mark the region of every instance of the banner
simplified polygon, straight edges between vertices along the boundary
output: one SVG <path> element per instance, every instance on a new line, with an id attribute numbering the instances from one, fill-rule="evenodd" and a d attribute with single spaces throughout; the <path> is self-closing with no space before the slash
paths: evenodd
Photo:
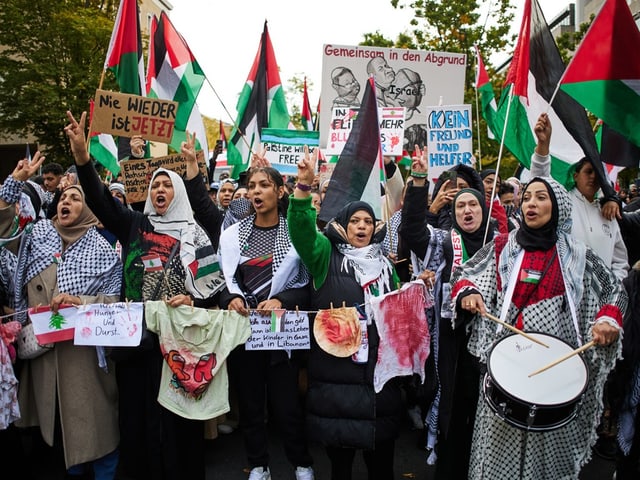
<path id="1" fill-rule="evenodd" d="M 95 96 L 94 112 L 92 128 L 92 132 L 111 134 L 116 136 L 131 137 L 135 135 L 140 135 L 146 140 L 170 144 L 173 133 L 178 103 L 173 101 L 157 99 L 109 91 L 97 90 Z"/>
<path id="2" fill-rule="evenodd" d="M 325 44 L 323 48 L 322 85 L 320 102 L 324 111 L 328 112 L 335 108 L 358 108 L 362 100 L 366 82 L 370 77 L 374 77 L 377 103 L 378 107 L 400 107 L 405 109 L 405 126 L 402 150 L 413 152 L 415 144 L 426 145 L 426 109 L 427 105 L 452 104 L 461 104 L 464 100 L 465 72 L 467 60 L 466 54 L 416 50 L 362 46 L 350 46 Z M 320 115 L 320 147 L 327 148 L 331 115 Z"/>
<path id="3" fill-rule="evenodd" d="M 277 129 L 263 128 L 261 134 L 261 140 L 266 150 L 266 158 L 274 168 L 284 175 L 297 175 L 297 164 L 304 156 L 304 146 L 306 145 L 311 150 L 319 146 L 319 132 L 315 131 L 297 130 Z"/>

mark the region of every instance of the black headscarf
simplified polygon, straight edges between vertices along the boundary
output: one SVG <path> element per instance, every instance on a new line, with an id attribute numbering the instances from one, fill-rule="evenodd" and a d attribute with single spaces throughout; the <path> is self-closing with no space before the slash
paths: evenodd
<path id="1" fill-rule="evenodd" d="M 355 212 L 360 211 L 365 211 L 370 215 L 376 224 L 374 230 L 370 243 L 381 243 L 385 237 L 386 231 L 386 225 L 376 219 L 373 209 L 367 202 L 361 201 L 353 201 L 344 206 L 327 225 L 326 230 L 327 237 L 334 243 L 349 243 L 346 234 L 349 221 Z"/>
<path id="2" fill-rule="evenodd" d="M 469 258 L 475 254 L 482 247 L 488 218 L 488 213 L 483 193 L 473 188 L 464 188 L 457 193 L 452 203 L 452 225 L 461 236 L 463 240 L 465 249 Z M 482 219 L 480 227 L 474 232 L 466 232 L 458 225 L 455 213 L 455 205 L 458 199 L 463 193 L 470 193 L 476 197 L 482 209 Z M 487 239 L 490 241 L 491 237 Z"/>
<path id="3" fill-rule="evenodd" d="M 523 209 L 523 220 L 521 225 L 516 234 L 516 239 L 525 251 L 546 251 L 553 247 L 557 241 L 557 232 L 559 217 L 558 201 L 550 184 L 539 176 L 528 183 L 523 192 L 523 196 L 533 183 L 542 183 L 549 193 L 552 204 L 552 215 L 550 221 L 541 227 L 535 229 L 528 226 L 526 220 L 526 216 Z"/>

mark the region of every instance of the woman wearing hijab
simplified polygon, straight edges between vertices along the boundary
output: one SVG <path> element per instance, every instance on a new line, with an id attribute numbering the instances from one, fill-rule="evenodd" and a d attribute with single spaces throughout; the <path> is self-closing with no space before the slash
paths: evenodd
<path id="1" fill-rule="evenodd" d="M 20 427 L 39 427 L 43 440 L 52 447 L 56 441 L 56 422 L 60 423 L 65 464 L 69 475 L 83 474 L 90 466 L 96 479 L 114 479 L 118 462 L 119 429 L 118 424 L 118 393 L 114 365 L 106 359 L 102 347 L 75 346 L 72 339 L 55 343 L 52 349 L 36 358 L 24 361 L 19 376 L 19 401 L 21 417 L 15 424 Z M 97 220 L 86 204 L 83 189 L 76 184 L 64 189 L 57 205 L 57 214 L 50 220 L 43 219 L 34 224 L 31 233 L 25 235 L 17 255 L 15 278 L 17 288 L 15 302 L 16 311 L 21 312 L 30 307 L 48 304 L 55 313 L 61 304 L 108 303 L 117 301 L 121 286 L 122 267 L 118 257 L 108 243 L 96 230 Z M 39 166 L 39 162 L 30 163 L 23 159 L 4 183 L 0 192 L 0 209 L 13 209 L 20 198 L 24 183 Z"/>
<path id="2" fill-rule="evenodd" d="M 523 224 L 517 231 L 497 237 L 454 273 L 451 280 L 453 301 L 456 307 L 455 325 L 469 324 L 471 335 L 468 345 L 469 352 L 485 365 L 491 358 L 492 345 L 511 334 L 502 325 L 487 318 L 484 314 L 491 314 L 525 332 L 540 332 L 563 341 L 572 351 L 593 339 L 595 346 L 585 350 L 583 354 L 586 370 L 585 388 L 576 416 L 547 429 L 529 432 L 496 415 L 489 403 L 488 396 L 480 394 L 474 430 L 469 478 L 531 478 L 544 479 L 577 478 L 581 467 L 587 463 L 597 436 L 596 428 L 602 409 L 602 392 L 606 378 L 621 350 L 620 334 L 622 318 L 627 304 L 627 296 L 612 272 L 590 248 L 570 236 L 571 220 L 571 200 L 565 189 L 553 179 L 535 176 L 524 189 L 522 202 Z M 538 346 L 518 335 L 516 351 L 525 352 Z M 553 381 L 553 368 L 540 375 L 547 375 L 547 381 Z"/>
<path id="3" fill-rule="evenodd" d="M 255 309 L 269 315 L 272 310 L 304 308 L 307 302 L 309 275 L 289 240 L 287 221 L 284 215 L 285 189 L 281 173 L 270 167 L 251 168 L 247 176 L 247 185 L 254 213 L 225 229 L 221 235 L 220 248 L 226 287 L 221 296 L 221 306 L 248 316 L 250 309 Z M 232 354 L 229 365 L 238 398 L 240 426 L 244 437 L 245 448 L 251 469 L 249 480 L 267 480 L 271 479 L 267 439 L 267 427 L 265 423 L 265 402 L 268 395 L 270 410 L 283 435 L 283 442 L 288 460 L 294 467 L 297 480 L 313 480 L 312 459 L 307 449 L 302 409 L 298 396 L 299 354 L 281 350 L 247 350 L 241 345 Z"/>
<path id="4" fill-rule="evenodd" d="M 206 232 L 194 219 L 183 181 L 175 172 L 160 168 L 154 172 L 151 178 L 143 213 L 128 209 L 112 196 L 95 171 L 86 148 L 84 129 L 86 115 L 84 111 L 79 123 L 68 111 L 69 124 L 65 128 L 77 166 L 79 180 L 87 195 L 87 202 L 105 227 L 117 237 L 123 247 L 124 280 L 122 299 L 137 301 L 165 299 L 171 307 L 192 304 L 205 307 L 216 301 L 214 295 L 225 285 L 218 273 L 198 274 L 198 266 L 216 261 L 216 247 L 210 239 L 218 239 L 222 220 L 220 212 L 213 212 L 206 222 Z M 124 475 L 133 478 L 184 478 L 203 479 L 205 474 L 203 422 L 182 417 L 160 405 L 157 400 L 164 360 L 156 334 L 147 330 L 140 347 L 119 349 L 118 372 L 118 385 L 120 390 L 121 464 Z M 191 181 L 206 194 L 205 187 L 200 177 Z M 150 262 L 163 264 L 162 271 L 146 267 Z M 123 358 L 123 350 L 130 353 Z"/>
<path id="5" fill-rule="evenodd" d="M 434 273 L 434 307 L 429 313 L 432 353 L 427 362 L 427 379 L 432 379 L 427 386 L 431 394 L 431 402 L 426 420 L 428 426 L 427 447 L 431 452 L 427 463 L 436 463 L 436 478 L 466 478 L 477 395 L 476 385 L 479 377 L 477 362 L 467 352 L 465 346 L 469 336 L 463 329 L 453 330 L 451 320 L 453 316 L 449 281 L 453 271 L 472 257 L 483 245 L 488 216 L 483 194 L 474 188 L 461 188 L 453 198 L 451 214 L 451 229 L 447 231 L 435 229 L 429 225 L 425 213 L 428 194 L 426 158 L 419 156 L 413 159 L 411 174 L 415 177 L 406 192 L 399 235 L 404 243 L 411 251 L 415 271 L 422 272 L 426 270 Z M 490 226 L 489 242 L 496 233 Z M 437 455 L 433 451 L 437 445 Z"/>
<path id="6" fill-rule="evenodd" d="M 394 479 L 393 469 L 395 440 L 400 429 L 403 407 L 399 382 L 392 380 L 386 383 L 379 393 L 374 393 L 373 374 L 378 356 L 379 337 L 375 322 L 367 321 L 368 353 L 363 348 L 354 361 L 351 357 L 338 357 L 325 352 L 313 338 L 308 365 L 309 387 L 306 401 L 307 413 L 307 431 L 312 438 L 325 446 L 330 460 L 333 480 L 351 480 L 353 462 L 356 450 L 362 450 L 370 479 Z M 383 253 L 381 245 L 385 234 L 384 223 L 376 221 L 373 209 L 366 202 L 352 202 L 346 205 L 327 226 L 323 235 L 316 228 L 316 209 L 311 205 L 310 186 L 313 180 L 317 151 L 311 156 L 307 151 L 304 158 L 298 165 L 298 183 L 290 202 L 288 217 L 290 239 L 313 276 L 312 310 L 327 309 L 332 305 L 362 306 L 359 313 L 372 320 L 368 307 L 370 298 L 398 289 L 399 281 L 392 264 Z"/>
<path id="7" fill-rule="evenodd" d="M 460 189 L 465 188 L 472 188 L 484 193 L 484 189 L 482 180 L 476 170 L 468 165 L 458 164 L 448 170 L 441 175 L 436 182 L 427 214 L 428 221 L 431 226 L 445 230 L 449 230 L 452 224 L 451 203 L 453 198 Z M 455 180 L 451 179 L 451 173 L 455 173 Z"/>

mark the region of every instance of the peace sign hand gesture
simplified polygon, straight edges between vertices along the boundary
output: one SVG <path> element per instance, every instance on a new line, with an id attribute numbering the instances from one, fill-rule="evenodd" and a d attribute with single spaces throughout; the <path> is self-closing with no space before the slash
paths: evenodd
<path id="1" fill-rule="evenodd" d="M 37 172 L 39 168 L 45 160 L 45 156 L 38 151 L 37 151 L 30 162 L 26 158 L 18 162 L 11 175 L 15 180 L 24 182 L 26 181 Z"/>
<path id="2" fill-rule="evenodd" d="M 196 177 L 200 173 L 197 161 L 195 144 L 196 146 L 196 134 L 186 131 L 186 141 L 181 142 L 181 154 L 182 154 L 186 164 L 186 179 L 190 180 Z"/>
<path id="3" fill-rule="evenodd" d="M 75 162 L 78 166 L 86 165 L 90 160 L 86 145 L 85 129 L 86 121 L 86 111 L 83 112 L 78 123 L 71 112 L 70 110 L 66 112 L 69 123 L 64 129 L 65 133 L 69 137 L 71 150 L 74 156 Z"/>
<path id="4" fill-rule="evenodd" d="M 304 149 L 304 157 L 298 161 L 297 166 L 298 167 L 297 178 L 298 182 L 294 191 L 294 198 L 305 198 L 310 195 L 311 185 L 313 184 L 315 177 L 315 173 L 318 155 L 318 149 L 314 148 L 312 152 L 309 151 L 309 147 L 305 144 Z"/>
<path id="5" fill-rule="evenodd" d="M 426 147 L 421 150 L 419 146 L 416 143 L 414 154 L 412 157 L 411 171 L 410 174 L 413 178 L 414 185 L 418 186 L 422 186 L 426 183 L 427 179 L 428 170 L 427 155 L 427 149 Z"/>

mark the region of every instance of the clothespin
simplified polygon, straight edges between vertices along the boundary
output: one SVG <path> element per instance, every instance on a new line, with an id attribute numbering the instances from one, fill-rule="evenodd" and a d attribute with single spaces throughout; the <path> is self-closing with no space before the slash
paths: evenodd
<path id="1" fill-rule="evenodd" d="M 333 306 L 333 302 L 330 302 L 330 308 L 332 311 L 334 307 Z"/>
<path id="2" fill-rule="evenodd" d="M 342 306 L 343 309 L 346 308 L 346 303 L 343 299 Z"/>
<path id="3" fill-rule="evenodd" d="M 299 307 L 296 303 L 295 309 L 297 317 L 298 316 L 300 315 L 299 311 Z"/>
<path id="4" fill-rule="evenodd" d="M 190 302 L 191 310 L 192 315 L 194 312 L 194 301 L 192 298 Z"/>

